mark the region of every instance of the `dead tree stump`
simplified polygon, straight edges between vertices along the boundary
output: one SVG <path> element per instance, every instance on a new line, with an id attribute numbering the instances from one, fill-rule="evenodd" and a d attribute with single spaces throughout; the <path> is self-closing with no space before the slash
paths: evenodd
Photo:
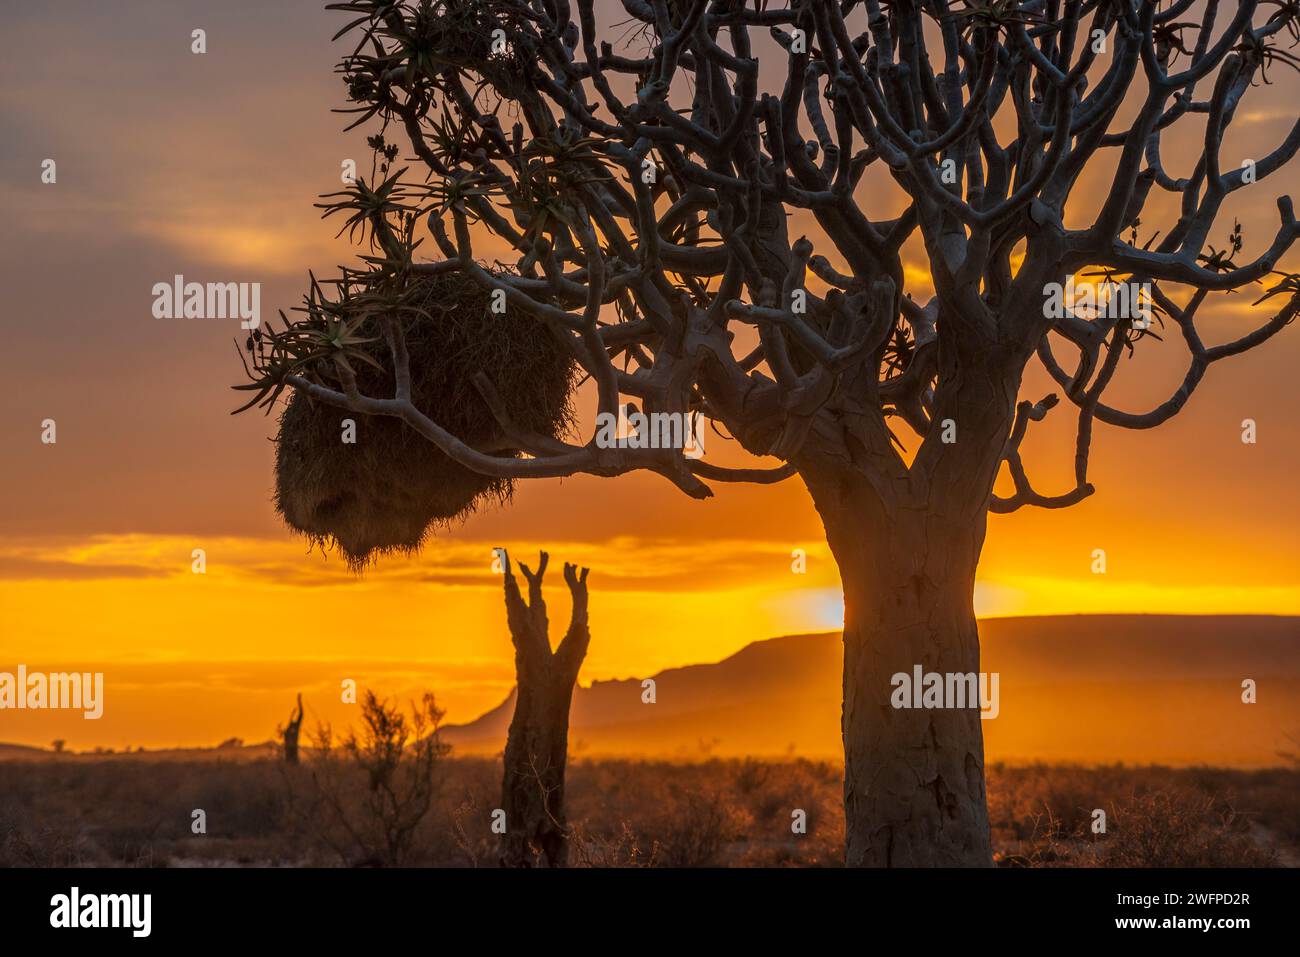
<path id="1" fill-rule="evenodd" d="M 503 550 L 502 559 L 508 624 L 515 649 L 517 696 L 504 756 L 503 807 L 507 819 L 501 858 L 502 866 L 566 866 L 569 834 L 563 809 L 569 714 L 572 692 L 589 644 L 587 578 L 589 569 L 565 563 L 564 574 L 574 606 L 568 631 L 556 650 L 551 649 L 542 584 L 549 555 L 542 551 L 536 573 L 521 563 L 520 568 L 528 583 L 529 596 L 526 603 Z"/>
<path id="2" fill-rule="evenodd" d="M 297 697 L 297 704 L 296 711 L 292 712 L 288 723 L 282 732 L 283 751 L 285 762 L 290 765 L 297 765 L 299 761 L 299 739 L 300 729 L 303 718 L 303 709 L 301 692 Z"/>

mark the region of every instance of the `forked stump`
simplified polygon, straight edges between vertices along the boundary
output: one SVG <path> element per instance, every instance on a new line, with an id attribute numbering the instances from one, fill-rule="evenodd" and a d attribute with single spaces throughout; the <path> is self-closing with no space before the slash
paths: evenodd
<path id="1" fill-rule="evenodd" d="M 508 555 L 502 554 L 508 624 L 516 653 L 517 696 L 504 755 L 503 805 L 507 829 L 503 838 L 501 865 L 515 867 L 544 866 L 561 867 L 567 864 L 568 832 L 563 808 L 569 714 L 572 692 L 589 644 L 587 575 L 589 570 L 565 563 L 563 575 L 572 595 L 573 609 L 568 631 L 556 650 L 551 650 L 542 584 L 548 561 L 547 552 L 541 552 L 537 573 L 521 563 L 520 568 L 528 582 L 529 596 L 526 603 L 511 570 Z"/>

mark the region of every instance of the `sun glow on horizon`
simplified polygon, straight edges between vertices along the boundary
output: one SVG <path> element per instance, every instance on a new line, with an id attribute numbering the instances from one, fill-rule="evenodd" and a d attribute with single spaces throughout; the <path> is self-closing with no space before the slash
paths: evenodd
<path id="1" fill-rule="evenodd" d="M 206 574 L 191 571 L 194 536 L 104 535 L 58 541 L 0 539 L 0 608 L 3 612 L 0 667 L 106 662 L 118 670 L 154 665 L 182 674 L 195 662 L 301 662 L 227 691 L 236 712 L 219 717 L 191 713 L 192 695 L 168 686 L 135 685 L 140 701 L 122 714 L 116 741 L 95 740 L 90 721 L 59 731 L 73 743 L 161 746 L 211 744 L 209 729 L 220 725 L 250 738 L 280 711 L 299 674 L 364 669 L 387 693 L 406 694 L 430 686 L 461 721 L 499 704 L 513 683 L 512 654 L 504 623 L 499 576 L 491 572 L 491 541 L 444 540 L 419 557 L 386 559 L 363 576 L 353 575 L 336 559 L 305 553 L 300 542 L 285 539 L 205 538 Z M 552 556 L 592 566 L 592 642 L 582 681 L 647 676 L 665 668 L 721 660 L 754 641 L 789 634 L 832 631 L 843 626 L 843 600 L 834 566 L 825 547 L 810 549 L 806 575 L 792 574 L 787 543 L 718 541 L 704 544 L 620 538 L 602 543 L 551 543 Z M 1074 578 L 1002 574 L 996 562 L 976 584 L 976 611 L 982 617 L 1093 613 L 1300 613 L 1300 594 L 1293 585 L 1105 579 L 1085 573 Z M 568 617 L 568 596 L 556 575 L 546 590 L 553 631 Z M 328 690 L 333 680 L 316 677 L 307 686 Z M 207 689 L 220 678 L 188 677 Z M 37 739 L 26 743 L 48 744 L 47 725 Z M 510 545 L 521 558 L 534 548 Z M 23 738 L 0 729 L 0 741 Z"/>

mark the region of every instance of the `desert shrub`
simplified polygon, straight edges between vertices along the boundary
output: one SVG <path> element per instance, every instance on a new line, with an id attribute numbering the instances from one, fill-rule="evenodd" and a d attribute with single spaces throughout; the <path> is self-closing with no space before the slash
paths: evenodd
<path id="1" fill-rule="evenodd" d="M 1104 846 L 1103 865 L 1124 867 L 1253 867 L 1274 865 L 1277 857 L 1272 850 L 1262 848 L 1252 839 L 1248 822 L 1223 800 L 1188 788 L 1179 788 L 1130 795 L 1116 807 Z"/>
<path id="2" fill-rule="evenodd" d="M 653 838 L 656 864 L 669 867 L 697 867 L 716 866 L 723 863 L 723 853 L 728 843 L 741 837 L 743 833 L 733 807 L 726 796 L 714 790 L 691 790 L 678 794 L 677 799 L 658 819 L 651 822 L 647 831 Z"/>
<path id="3" fill-rule="evenodd" d="M 426 693 L 418 704 L 412 703 L 409 717 L 368 690 L 362 702 L 362 723 L 360 735 L 353 731 L 337 746 L 328 727 L 322 727 L 315 735 L 310 773 L 316 797 L 307 810 L 321 824 L 319 834 L 348 864 L 398 866 L 413 862 L 417 830 L 432 806 L 440 784 L 437 765 L 450 749 L 439 741 L 438 728 L 445 713 L 437 707 L 434 695 Z"/>
<path id="4" fill-rule="evenodd" d="M 989 770 L 990 820 L 997 862 L 1004 866 L 1266 866 L 1278 860 L 1274 846 L 1279 823 L 1296 813 L 1295 778 L 1279 783 L 1275 777 L 1287 771 L 1246 772 L 1204 768 L 1128 767 L 1121 765 L 1095 767 L 1034 765 L 1014 768 L 995 766 Z M 1107 833 L 1092 833 L 1093 810 L 1106 812 Z M 1268 790 L 1268 782 L 1292 786 L 1289 796 Z M 1268 822 L 1267 830 L 1254 822 Z"/>
<path id="5" fill-rule="evenodd" d="M 1283 843 L 1293 848 L 1300 846 L 1300 792 L 1300 767 L 1269 769 L 1251 772 L 1244 781 L 1231 781 L 1224 783 L 1237 807 L 1254 815 L 1254 820 Z"/>
<path id="6" fill-rule="evenodd" d="M 70 867 L 82 865 L 91 849 L 83 830 L 74 823 L 59 826 L 50 824 L 33 826 L 7 816 L 0 816 L 0 867 Z"/>

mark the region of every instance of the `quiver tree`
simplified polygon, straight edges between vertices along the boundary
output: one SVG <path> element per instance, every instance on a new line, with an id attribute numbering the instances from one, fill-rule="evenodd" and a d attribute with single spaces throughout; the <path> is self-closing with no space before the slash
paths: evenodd
<path id="1" fill-rule="evenodd" d="M 337 319 L 337 300 L 313 284 L 305 316 L 252 346 L 253 402 L 269 403 L 287 386 L 335 408 L 398 419 L 467 470 L 504 480 L 654 471 L 694 498 L 708 498 L 712 482 L 777 482 L 797 475 L 810 492 L 841 574 L 845 601 L 843 722 L 848 863 L 986 865 L 990 860 L 980 719 L 975 709 L 892 710 L 889 679 L 897 672 L 978 673 L 980 654 L 971 594 L 989 511 L 1066 507 L 1089 497 L 1088 456 L 1096 425 L 1146 430 L 1180 412 L 1211 364 L 1262 344 L 1291 322 L 1300 306 L 1300 279 L 1276 271 L 1300 230 L 1289 197 L 1277 200 L 1281 224 L 1259 254 L 1247 257 L 1239 230 L 1218 250 L 1208 240 L 1227 196 L 1247 186 L 1256 189 L 1296 154 L 1300 127 L 1247 165 L 1220 154 L 1225 132 L 1253 87 L 1297 62 L 1281 45 L 1300 36 L 1295 3 L 1140 2 L 1133 0 L 746 2 L 734 0 L 541 0 L 354 1 L 333 6 L 349 13 L 350 52 L 339 65 L 357 122 L 374 122 L 377 172 L 332 204 L 373 250 L 336 288 L 373 306 L 353 323 Z M 456 409 L 413 399 L 406 292 L 424 277 L 466 276 L 506 305 L 501 323 L 541 321 L 595 386 L 598 416 L 613 417 L 628 400 L 650 412 L 707 419 L 759 460 L 736 468 L 671 447 L 640 448 L 527 428 L 484 376 L 467 377 L 497 419 L 504 442 L 483 445 L 449 427 Z M 1158 327 L 1176 328 L 1190 356 L 1185 380 L 1155 409 L 1130 412 L 1104 400 L 1125 356 L 1159 347 Z M 1063 405 L 1078 417 L 1072 487 L 1049 493 L 1031 481 L 1020 449 L 1029 426 Z M 1211 346 L 1196 325 L 1211 296 L 1259 285 L 1282 309 L 1252 330 Z M 1151 317 L 1051 305 L 1049 289 L 1089 272 L 1149 289 Z M 1197 149 L 1173 170 L 1161 142 L 1190 118 L 1204 127 Z M 361 388 L 354 337 L 379 341 L 365 356 L 384 366 L 391 389 Z M 1020 398 L 1022 374 L 1035 356 L 1060 385 L 1060 395 Z M 1161 193 L 1178 194 L 1175 214 L 1157 226 L 1159 201 Z M 479 261 L 506 246 L 515 256 L 508 271 Z M 910 291 L 903 253 L 930 279 Z M 1005 468 L 1012 494 L 994 495 L 994 481 Z M 400 151 L 422 168 L 389 170 Z"/>
<path id="2" fill-rule="evenodd" d="M 281 730 L 283 753 L 285 762 L 290 765 L 297 765 L 299 761 L 299 743 L 300 731 L 304 713 L 301 692 L 297 697 L 297 707 L 291 714 L 288 722 Z"/>
<path id="3" fill-rule="evenodd" d="M 507 818 L 501 860 L 503 866 L 532 866 L 538 862 L 556 868 L 567 864 L 568 836 L 564 807 L 565 778 L 569 715 L 572 693 L 589 644 L 587 579 L 589 570 L 565 563 L 564 578 L 573 599 L 570 626 L 558 646 L 552 650 L 542 584 L 549 556 L 541 551 L 536 573 L 521 563 L 519 567 L 528 585 L 528 599 L 524 597 L 513 574 L 506 551 L 501 551 L 508 625 L 515 650 L 516 700 L 504 754 L 503 809 Z"/>

